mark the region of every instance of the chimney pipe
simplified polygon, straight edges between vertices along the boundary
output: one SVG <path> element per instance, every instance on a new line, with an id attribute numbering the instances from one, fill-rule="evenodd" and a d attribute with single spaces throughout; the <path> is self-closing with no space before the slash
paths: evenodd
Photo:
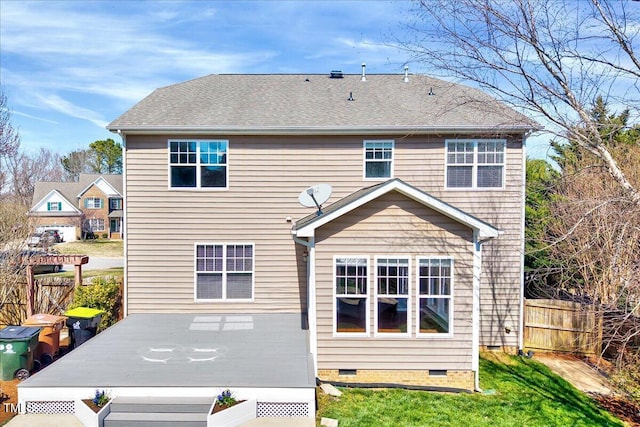
<path id="1" fill-rule="evenodd" d="M 405 65 L 404 68 L 404 77 L 403 81 L 406 83 L 408 83 L 409 82 L 408 71 L 409 68 L 408 65 Z"/>
<path id="2" fill-rule="evenodd" d="M 362 63 L 362 72 L 361 81 L 365 82 L 366 80 L 366 63 Z"/>

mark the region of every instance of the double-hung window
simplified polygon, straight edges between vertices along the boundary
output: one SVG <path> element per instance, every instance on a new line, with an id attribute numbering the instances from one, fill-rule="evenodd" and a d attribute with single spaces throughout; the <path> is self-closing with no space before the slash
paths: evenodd
<path id="1" fill-rule="evenodd" d="M 367 332 L 368 316 L 368 257 L 336 257 L 334 261 L 335 283 L 335 303 L 336 305 L 335 316 L 336 333 L 358 333 L 363 334 Z"/>
<path id="2" fill-rule="evenodd" d="M 87 227 L 90 231 L 94 232 L 101 231 L 105 231 L 105 220 L 101 218 L 92 218 L 86 220 Z"/>
<path id="3" fill-rule="evenodd" d="M 479 139 L 477 140 L 446 140 L 446 188 L 502 188 L 504 179 L 506 141 L 501 139 Z"/>
<path id="4" fill-rule="evenodd" d="M 365 178 L 377 179 L 388 178 L 392 177 L 393 173 L 393 159 L 394 141 L 390 140 L 372 141 L 364 141 L 364 172 Z"/>
<path id="5" fill-rule="evenodd" d="M 254 264 L 254 244 L 197 244 L 195 256 L 196 260 L 196 280 L 195 299 L 201 301 L 240 300 L 253 300 Z"/>
<path id="6" fill-rule="evenodd" d="M 409 258 L 377 258 L 376 264 L 376 332 L 382 334 L 390 333 L 405 334 L 410 331 L 409 322 L 410 317 L 409 310 L 409 291 L 410 287 L 409 274 Z"/>
<path id="7" fill-rule="evenodd" d="M 451 334 L 453 273 L 453 260 L 446 258 L 418 258 L 417 280 L 418 286 L 418 334 Z"/>
<path id="8" fill-rule="evenodd" d="M 181 140 L 179 141 L 169 141 L 170 188 L 227 188 L 228 174 L 228 140 L 195 140 L 189 141 Z"/>
<path id="9" fill-rule="evenodd" d="M 122 199 L 120 198 L 112 198 L 110 199 L 109 200 L 110 210 L 121 210 L 122 208 Z"/>
<path id="10" fill-rule="evenodd" d="M 84 204 L 85 208 L 90 209 L 101 209 L 103 206 L 103 200 L 100 198 L 93 198 L 89 197 L 84 199 Z"/>

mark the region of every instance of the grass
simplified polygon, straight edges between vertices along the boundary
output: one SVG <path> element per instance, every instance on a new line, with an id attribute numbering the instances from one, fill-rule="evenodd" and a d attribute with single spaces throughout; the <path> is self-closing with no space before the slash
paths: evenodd
<path id="1" fill-rule="evenodd" d="M 451 394 L 393 389 L 342 389 L 343 395 L 339 398 L 332 398 L 319 391 L 317 420 L 324 417 L 339 419 L 340 427 L 371 426 L 452 426 L 505 427 L 509 426 L 548 427 L 624 426 L 625 424 L 597 406 L 589 397 L 552 372 L 544 365 L 534 360 L 524 359 L 513 356 L 496 357 L 489 355 L 480 360 L 481 387 L 486 393 L 462 394 Z"/>
<path id="2" fill-rule="evenodd" d="M 104 276 L 123 277 L 124 275 L 124 267 L 113 267 L 108 269 L 85 270 L 83 267 L 82 274 L 82 278 L 85 279 L 95 277 L 106 277 Z M 75 270 L 70 270 L 57 273 L 47 274 L 47 277 L 58 277 L 70 279 L 75 279 Z"/>
<path id="3" fill-rule="evenodd" d="M 124 252 L 122 240 L 115 240 L 98 239 L 94 240 L 77 241 L 58 244 L 53 247 L 61 254 L 82 254 L 97 257 L 122 257 Z"/>

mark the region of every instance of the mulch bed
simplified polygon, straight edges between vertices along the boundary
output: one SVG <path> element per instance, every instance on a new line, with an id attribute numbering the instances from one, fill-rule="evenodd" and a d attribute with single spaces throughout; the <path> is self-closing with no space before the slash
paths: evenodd
<path id="1" fill-rule="evenodd" d="M 599 406 L 611 413 L 622 420 L 627 422 L 634 426 L 640 426 L 640 405 L 620 396 L 615 396 L 611 395 L 607 396 L 598 394 L 590 394 L 591 397 L 598 402 Z"/>
<path id="2" fill-rule="evenodd" d="M 226 409 L 236 405 L 245 401 L 246 400 L 238 400 L 240 401 L 236 401 L 234 404 L 230 405 L 221 405 L 217 403 L 213 406 L 213 408 L 211 412 L 211 414 L 214 414 L 222 411 Z"/>

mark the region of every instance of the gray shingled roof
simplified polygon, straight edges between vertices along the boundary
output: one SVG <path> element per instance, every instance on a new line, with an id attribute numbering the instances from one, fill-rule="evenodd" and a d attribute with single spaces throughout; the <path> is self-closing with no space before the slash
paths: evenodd
<path id="1" fill-rule="evenodd" d="M 123 189 L 123 184 L 122 175 L 108 174 L 80 174 L 78 182 L 58 182 L 40 181 L 35 183 L 31 209 L 52 191 L 56 190 L 72 204 L 77 207 L 77 197 L 79 193 L 101 176 L 122 195 Z"/>
<path id="2" fill-rule="evenodd" d="M 276 75 L 211 75 L 158 89 L 145 98 L 107 126 L 108 130 L 128 132 L 162 131 L 291 132 L 311 133 L 315 132 L 342 131 L 410 130 L 414 131 L 511 129 L 524 130 L 537 127 L 534 122 L 479 90 L 422 75 L 409 75 L 409 82 L 403 82 L 403 75 L 368 75 L 364 83 L 359 75 L 346 75 L 342 78 L 331 78 L 327 75 Z M 348 100 L 351 94 L 354 101 Z"/>

